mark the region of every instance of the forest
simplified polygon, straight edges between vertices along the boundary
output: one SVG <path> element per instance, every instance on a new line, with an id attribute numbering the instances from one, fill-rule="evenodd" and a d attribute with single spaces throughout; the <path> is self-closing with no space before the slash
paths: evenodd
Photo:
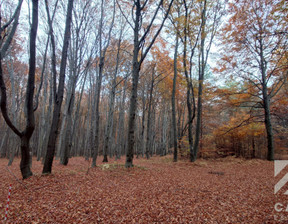
<path id="1" fill-rule="evenodd" d="M 84 173 L 104 178 L 95 172 L 108 170 L 113 173 L 106 174 L 117 183 L 114 175 L 146 175 L 153 179 L 146 169 L 158 169 L 162 172 L 174 172 L 183 166 L 196 170 L 201 167 L 213 177 L 222 178 L 222 174 L 232 172 L 226 166 L 231 163 L 231 170 L 238 162 L 243 170 L 264 167 L 260 176 L 265 178 L 264 171 L 273 172 L 271 161 L 288 159 L 288 4 L 286 0 L 89 0 L 12 0 L 1 0 L 0 5 L 0 104 L 1 108 L 0 125 L 0 159 L 6 173 L 0 175 L 3 180 L 9 176 L 28 192 L 27 187 L 21 179 L 31 180 L 35 190 L 37 183 L 53 177 L 59 173 L 59 178 L 70 182 L 63 173 L 66 167 L 83 179 L 80 169 L 85 169 Z M 169 223 L 188 222 L 189 218 L 181 220 L 160 219 Z M 213 171 L 214 161 L 217 167 L 226 171 Z M 136 223 L 146 222 L 136 218 Z M 229 219 L 227 223 L 240 220 Z M 98 216 L 100 222 L 106 220 Z M 260 214 L 257 220 L 263 221 Z M 156 221 L 147 219 L 148 223 Z"/>

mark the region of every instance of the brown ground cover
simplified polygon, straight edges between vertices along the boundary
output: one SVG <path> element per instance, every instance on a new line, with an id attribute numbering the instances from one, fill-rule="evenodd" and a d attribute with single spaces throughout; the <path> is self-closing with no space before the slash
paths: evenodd
<path id="1" fill-rule="evenodd" d="M 288 196 L 282 194 L 287 190 L 287 186 L 275 195 L 273 191 L 275 185 L 284 175 L 285 169 L 275 179 L 273 162 L 258 160 L 246 160 L 229 157 L 224 159 L 212 160 L 198 160 L 195 164 L 184 160 L 173 164 L 171 155 L 166 157 L 154 157 L 150 160 L 142 159 L 134 159 L 135 168 L 124 169 L 124 158 L 118 161 L 111 158 L 109 164 L 101 164 L 102 158 L 98 158 L 98 167 L 88 169 L 91 161 L 86 161 L 82 158 L 72 158 L 67 166 L 59 165 L 59 161 L 54 161 L 53 175 L 41 176 L 42 166 L 41 162 L 33 161 L 32 169 L 34 176 L 22 182 L 19 167 L 20 159 L 15 159 L 13 165 L 8 168 L 6 159 L 0 159 L 0 219 L 4 220 L 9 185 L 12 184 L 11 200 L 9 208 L 8 223 L 222 223 L 285 223 L 288 219 L 288 211 L 276 212 L 274 207 L 277 202 L 284 206 L 288 204 Z"/>

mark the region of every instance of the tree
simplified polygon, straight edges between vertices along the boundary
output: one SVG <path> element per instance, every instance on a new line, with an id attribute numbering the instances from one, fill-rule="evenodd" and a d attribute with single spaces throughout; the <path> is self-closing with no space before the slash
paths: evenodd
<path id="1" fill-rule="evenodd" d="M 12 20 L 3 26 L 1 26 L 1 37 L 0 41 L 2 44 L 2 31 L 14 20 L 13 25 L 8 37 L 4 43 L 1 47 L 0 62 L 0 77 L 1 99 L 1 108 L 2 114 L 8 126 L 20 137 L 21 141 L 21 156 L 20 169 L 22 174 L 23 180 L 33 175 L 30 168 L 30 148 L 29 146 L 30 140 L 35 128 L 34 107 L 34 87 L 35 81 L 36 59 L 36 40 L 38 24 L 38 0 L 33 0 L 32 3 L 33 4 L 32 11 L 32 21 L 30 33 L 30 46 L 29 51 L 30 55 L 29 60 L 29 69 L 27 85 L 26 91 L 25 108 L 26 125 L 24 131 L 20 132 L 18 128 L 14 126 L 13 122 L 9 118 L 7 107 L 7 103 L 6 88 L 3 76 L 2 64 L 2 60 L 10 44 L 15 33 L 18 22 L 21 6 L 23 1 L 20 0 Z M 1 23 L 1 17 L 0 20 Z"/>
<path id="2" fill-rule="evenodd" d="M 89 52 L 88 50 L 89 34 L 88 30 L 91 29 L 91 25 L 92 19 L 89 15 L 91 15 L 91 1 L 89 0 L 85 2 L 81 2 L 78 7 L 78 5 L 74 5 L 74 18 L 71 30 L 72 35 L 68 58 L 69 64 L 69 78 L 67 88 L 67 99 L 65 103 L 64 115 L 62 121 L 62 126 L 59 139 L 59 152 L 61 156 L 60 163 L 64 165 L 68 165 L 69 156 L 71 149 L 74 130 L 72 127 L 73 119 L 72 117 L 74 108 L 75 100 L 75 96 L 76 86 L 80 76 L 84 74 L 86 80 L 87 68 L 90 66 L 91 56 L 94 52 Z M 90 55 L 87 61 L 86 65 L 84 65 L 84 58 L 87 51 Z M 75 121 L 79 118 L 75 116 Z"/>
<path id="3" fill-rule="evenodd" d="M 126 156 L 126 160 L 125 167 L 133 167 L 133 159 L 135 139 L 134 133 L 135 131 L 135 123 L 137 104 L 137 93 L 139 77 L 139 73 L 141 68 L 141 65 L 149 52 L 157 37 L 161 31 L 166 20 L 172 4 L 173 0 L 170 1 L 168 8 L 160 25 L 155 34 L 152 36 L 151 41 L 146 47 L 144 42 L 149 38 L 147 38 L 149 33 L 150 35 L 152 31 L 152 27 L 163 4 L 163 0 L 160 0 L 156 7 L 155 11 L 152 15 L 150 22 L 143 28 L 144 17 L 148 8 L 148 0 L 143 1 L 139 0 L 134 0 L 132 4 L 132 14 L 134 25 L 130 23 L 126 15 L 123 13 L 123 15 L 127 20 L 133 30 L 134 44 L 133 54 L 133 58 L 132 63 L 133 63 L 132 72 L 132 87 L 130 101 L 129 113 L 128 134 L 128 146 Z M 141 36 L 141 29 L 144 28 L 144 32 Z M 121 11 L 123 12 L 120 5 L 118 2 Z"/>
<path id="4" fill-rule="evenodd" d="M 109 105 L 107 123 L 106 128 L 106 132 L 104 142 L 104 148 L 103 153 L 104 155 L 103 162 L 108 162 L 107 154 L 108 152 L 109 146 L 110 148 L 110 152 L 112 151 L 111 142 L 112 138 L 113 120 L 114 113 L 115 107 L 114 109 L 115 102 L 117 83 L 117 76 L 119 71 L 121 45 L 122 40 L 123 36 L 123 31 L 125 27 L 125 22 L 124 25 L 122 25 L 120 29 L 119 38 L 117 42 L 116 60 L 115 64 L 116 63 L 114 71 L 112 71 L 113 75 L 111 83 L 111 88 L 109 96 Z"/>
<path id="5" fill-rule="evenodd" d="M 105 60 L 106 53 L 110 43 L 111 38 L 111 34 L 114 23 L 115 16 L 115 12 L 116 4 L 115 0 L 113 2 L 113 10 L 112 19 L 109 27 L 107 41 L 106 39 L 106 43 L 102 43 L 103 39 L 104 21 L 104 0 L 102 0 L 101 3 L 101 15 L 99 23 L 99 53 L 100 51 L 99 59 L 99 63 L 98 67 L 99 67 L 97 79 L 97 90 L 95 110 L 95 120 L 96 124 L 95 131 L 95 136 L 93 154 L 92 167 L 95 167 L 98 153 L 99 143 L 99 129 L 100 123 L 99 125 L 100 119 L 99 109 L 100 101 L 100 97 L 102 82 L 104 68 Z M 105 159 L 104 157 L 104 161 L 106 161 Z"/>
<path id="6" fill-rule="evenodd" d="M 52 49 L 52 70 L 54 78 L 54 105 L 52 121 L 48 142 L 47 151 L 45 159 L 42 173 L 51 173 L 54 156 L 55 152 L 57 136 L 58 136 L 58 128 L 60 119 L 61 109 L 64 93 L 65 78 L 67 59 L 67 55 L 70 37 L 70 31 L 72 18 L 73 0 L 69 0 L 68 2 L 66 19 L 65 26 L 65 30 L 63 44 L 61 62 L 59 76 L 59 82 L 57 91 L 56 95 L 56 62 L 55 45 L 55 41 L 53 44 L 54 37 L 51 19 L 49 14 L 49 10 L 47 10 L 48 21 L 50 30 L 49 31 L 51 39 Z M 48 5 L 48 3 L 46 0 L 45 4 Z"/>
<path id="7" fill-rule="evenodd" d="M 225 49 L 229 49 L 224 55 L 221 60 L 220 66 L 220 70 L 228 72 L 235 77 L 238 77 L 251 83 L 258 91 L 255 95 L 259 100 L 251 108 L 255 108 L 260 104 L 264 111 L 264 120 L 267 138 L 267 147 L 268 151 L 267 156 L 267 160 L 274 160 L 274 151 L 273 128 L 270 109 L 272 97 L 278 93 L 285 81 L 285 72 L 280 72 L 288 66 L 283 66 L 281 61 L 287 51 L 287 11 L 282 9 L 286 2 L 282 0 L 275 1 L 265 0 L 264 1 L 256 0 L 250 1 L 243 0 L 239 1 L 232 1 L 229 5 L 229 11 L 231 15 L 229 21 L 222 30 L 223 43 L 225 44 Z"/>

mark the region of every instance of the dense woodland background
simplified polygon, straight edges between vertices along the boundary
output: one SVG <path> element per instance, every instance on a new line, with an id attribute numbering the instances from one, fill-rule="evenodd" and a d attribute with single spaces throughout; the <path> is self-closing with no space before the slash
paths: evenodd
<path id="1" fill-rule="evenodd" d="M 288 6 L 286 0 L 240 0 L 236 1 L 184 0 L 159 1 L 139 0 L 130 1 L 122 0 L 87 0 L 75 1 L 71 0 L 19 1 L 1 0 L 0 73 L 1 101 L 0 134 L 0 156 L 9 158 L 10 165 L 15 156 L 22 156 L 20 167 L 24 179 L 32 175 L 29 163 L 31 155 L 44 162 L 43 174 L 51 172 L 54 155 L 67 165 L 69 157 L 80 156 L 93 159 L 91 165 L 95 167 L 98 154 L 106 161 L 126 155 L 126 167 L 133 166 L 133 157 L 174 154 L 174 162 L 180 157 L 189 157 L 192 162 L 199 157 L 207 158 L 234 155 L 249 158 L 277 159 L 284 158 L 288 151 L 288 94 L 287 75 Z"/>

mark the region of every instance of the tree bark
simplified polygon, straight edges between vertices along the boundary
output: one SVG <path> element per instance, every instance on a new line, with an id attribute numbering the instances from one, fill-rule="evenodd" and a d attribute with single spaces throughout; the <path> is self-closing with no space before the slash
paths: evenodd
<path id="1" fill-rule="evenodd" d="M 265 122 L 264 120 L 266 130 L 267 138 L 267 145 L 268 151 L 267 156 L 267 160 L 272 161 L 274 160 L 274 145 L 273 132 L 271 119 L 270 106 L 270 96 L 268 95 L 267 78 L 266 79 L 267 71 L 267 63 L 264 57 L 262 38 L 261 38 L 257 41 L 259 41 L 260 49 L 260 66 L 262 81 L 261 83 L 262 87 L 263 102 L 264 112 Z"/>
<path id="2" fill-rule="evenodd" d="M 177 73 L 177 66 L 178 48 L 179 42 L 178 31 L 176 34 L 176 40 L 174 56 L 174 66 L 173 64 L 174 69 L 173 86 L 171 99 L 172 109 L 172 121 L 173 139 L 173 147 L 174 145 L 173 160 L 175 162 L 177 162 L 178 158 L 178 154 L 177 152 L 178 144 L 177 146 L 178 140 L 177 133 L 176 114 L 175 98 L 176 92 Z"/>
<path id="3" fill-rule="evenodd" d="M 104 0 L 102 0 L 101 3 L 101 15 L 99 29 L 99 52 L 100 50 L 99 72 L 97 82 L 97 87 L 96 108 L 96 112 L 95 110 L 96 116 L 96 122 L 94 146 L 93 154 L 92 167 L 95 167 L 98 153 L 99 143 L 99 126 L 100 117 L 99 113 L 100 97 L 102 83 L 102 79 L 105 60 L 105 55 L 110 42 L 111 36 L 111 32 L 113 27 L 115 15 L 115 10 L 116 4 L 114 0 L 113 16 L 112 21 L 110 25 L 108 34 L 106 46 L 103 48 L 102 43 L 102 39 L 104 12 Z M 106 154 L 106 158 L 108 162 L 107 156 Z"/>
<path id="4" fill-rule="evenodd" d="M 30 168 L 30 153 L 29 142 L 35 128 L 34 107 L 33 103 L 34 91 L 35 78 L 36 62 L 36 42 L 38 23 L 38 0 L 32 0 L 32 21 L 30 33 L 30 46 L 29 51 L 30 55 L 29 62 L 29 69 L 27 85 L 26 90 L 25 107 L 26 125 L 25 129 L 22 133 L 17 129 L 11 121 L 7 112 L 7 101 L 6 88 L 3 77 L 2 64 L 2 49 L 1 48 L 0 63 L 0 76 L 1 98 L 1 108 L 2 114 L 6 122 L 11 129 L 20 137 L 21 141 L 21 157 L 20 168 L 23 179 L 25 179 L 33 175 Z M 20 10 L 19 8 L 18 16 L 15 20 L 18 21 Z M 14 34 L 10 37 L 12 38 Z M 20 6 L 21 9 L 21 3 Z"/>
<path id="5" fill-rule="evenodd" d="M 207 56 L 205 61 L 204 48 L 204 47 L 206 36 L 205 25 L 206 27 L 206 0 L 204 2 L 204 6 L 201 15 L 201 21 L 202 19 L 201 28 L 201 34 L 200 51 L 201 57 L 200 55 L 199 60 L 199 67 L 198 88 L 198 94 L 197 111 L 196 128 L 195 132 L 194 155 L 194 162 L 197 158 L 197 155 L 199 150 L 199 146 L 201 130 L 202 116 L 202 97 L 203 87 L 204 77 L 206 65 L 207 58 Z M 201 58 L 201 60 L 200 61 L 200 56 Z M 208 52 L 205 53 L 208 54 Z"/>
<path id="6" fill-rule="evenodd" d="M 58 128 L 60 119 L 61 109 L 63 98 L 64 93 L 65 77 L 65 73 L 67 61 L 67 56 L 70 37 L 70 31 L 72 18 L 73 0 L 69 0 L 68 3 L 66 20 L 65 27 L 65 31 L 63 43 L 62 55 L 60 68 L 58 89 L 56 99 L 54 103 L 53 115 L 51 127 L 49 136 L 46 156 L 42 173 L 44 174 L 47 173 L 51 173 L 52 169 L 52 167 L 55 151 L 57 138 L 58 134 Z"/>
<path id="7" fill-rule="evenodd" d="M 151 145 L 150 142 L 152 139 L 150 138 L 151 134 L 151 112 L 152 104 L 153 94 L 154 84 L 155 78 L 154 80 L 155 74 L 155 66 L 157 65 L 154 65 L 153 68 L 152 73 L 150 90 L 149 95 L 148 107 L 147 120 L 146 138 L 146 150 L 145 155 L 146 153 L 146 158 L 149 159 L 150 155 L 150 151 L 152 151 L 152 149 L 150 149 Z"/>
<path id="8" fill-rule="evenodd" d="M 117 149 L 115 154 L 117 159 L 120 159 L 120 157 L 125 151 L 126 143 L 125 139 L 124 132 L 123 130 L 125 129 L 124 125 L 125 121 L 125 113 L 124 109 L 126 97 L 126 91 L 127 83 L 127 79 L 125 79 L 123 88 L 122 89 L 123 92 L 122 97 L 119 108 L 118 128 L 117 135 L 117 145 L 116 147 Z"/>
<path id="9" fill-rule="evenodd" d="M 116 63 L 115 69 L 113 75 L 111 87 L 109 105 L 108 118 L 106 130 L 106 134 L 104 144 L 104 155 L 103 162 L 108 162 L 107 154 L 110 146 L 110 153 L 112 150 L 111 142 L 112 134 L 112 130 L 114 113 L 114 109 L 116 92 L 116 86 L 117 88 L 116 80 L 118 72 L 120 57 L 120 51 L 121 47 L 122 35 L 123 29 L 121 29 L 117 46 L 117 50 Z"/>
<path id="10" fill-rule="evenodd" d="M 160 1 L 153 16 L 151 21 L 145 30 L 143 35 L 139 40 L 139 34 L 141 27 L 142 21 L 142 17 L 141 13 L 148 1 L 145 1 L 142 6 L 140 0 L 135 0 L 134 3 L 133 8 L 135 8 L 135 18 L 133 19 L 134 23 L 133 31 L 134 35 L 134 42 L 133 57 L 132 64 L 133 62 L 132 73 L 132 87 L 130 101 L 129 113 L 128 132 L 128 144 L 126 156 L 126 161 L 125 166 L 126 168 L 133 167 L 133 159 L 135 140 L 135 124 L 137 105 L 137 91 L 138 87 L 139 75 L 141 65 L 151 48 L 162 29 L 165 21 L 166 20 L 172 4 L 173 0 L 170 1 L 169 7 L 163 19 L 161 24 L 156 33 L 153 37 L 152 40 L 145 50 L 142 49 L 141 55 L 139 55 L 141 47 L 144 47 L 145 40 L 147 36 L 151 29 L 153 23 L 157 15 L 159 10 L 163 3 L 163 0 Z M 140 56 L 140 60 L 137 58 Z"/>

